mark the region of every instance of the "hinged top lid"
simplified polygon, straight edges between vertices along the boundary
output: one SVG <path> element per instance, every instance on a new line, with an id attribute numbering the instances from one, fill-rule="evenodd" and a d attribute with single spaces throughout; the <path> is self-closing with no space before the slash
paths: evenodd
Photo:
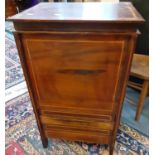
<path id="1" fill-rule="evenodd" d="M 93 3 L 80 3 L 76 2 L 66 3 L 62 3 L 58 2 L 58 3 L 49 2 L 47 3 L 40 3 L 37 5 L 29 9 L 9 18 L 9 20 L 17 21 L 21 21 L 42 22 L 40 21 L 47 22 L 71 22 L 69 21 L 76 22 L 98 22 L 107 23 L 111 22 L 116 23 L 140 23 L 144 21 L 142 17 L 133 6 L 130 2 L 110 3 L 95 2 Z"/>

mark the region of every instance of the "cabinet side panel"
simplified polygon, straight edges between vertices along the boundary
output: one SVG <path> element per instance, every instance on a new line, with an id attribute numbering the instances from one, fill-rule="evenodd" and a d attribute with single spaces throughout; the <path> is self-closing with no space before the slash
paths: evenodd
<path id="1" fill-rule="evenodd" d="M 117 97 L 116 101 L 117 100 L 115 107 L 115 121 L 114 128 L 111 138 L 109 145 L 110 143 L 110 152 L 112 152 L 114 147 L 117 131 L 118 128 L 120 123 L 121 110 L 122 110 L 124 98 L 125 96 L 125 92 L 128 79 L 131 66 L 133 56 L 134 50 L 135 52 L 135 47 L 137 36 L 137 34 L 135 33 L 131 34 L 130 34 L 127 40 L 126 47 L 125 45 L 124 49 L 126 52 L 125 58 L 124 59 L 126 60 L 122 68 L 122 73 L 119 80 L 117 90 L 118 94 Z"/>
<path id="2" fill-rule="evenodd" d="M 33 87 L 31 82 L 33 82 L 30 79 L 30 75 L 28 71 L 27 65 L 25 59 L 25 55 L 24 51 L 25 51 L 23 47 L 22 41 L 21 37 L 22 39 L 22 34 L 18 33 L 19 32 L 14 32 L 15 42 L 16 40 L 16 44 L 18 51 L 18 55 L 19 53 L 20 60 L 24 74 L 24 75 L 27 85 L 30 97 L 33 108 L 35 114 L 36 120 L 40 134 L 42 140 L 43 146 L 47 147 L 48 143 L 48 141 L 42 126 L 39 115 L 38 110 L 36 103 L 36 99 L 35 94 L 33 90 Z"/>

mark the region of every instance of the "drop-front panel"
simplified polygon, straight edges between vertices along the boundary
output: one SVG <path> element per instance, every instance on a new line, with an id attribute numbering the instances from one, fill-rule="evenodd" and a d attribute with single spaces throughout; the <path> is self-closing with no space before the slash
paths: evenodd
<path id="1" fill-rule="evenodd" d="M 34 110 L 44 147 L 47 147 L 47 138 L 58 138 L 79 141 L 83 141 L 95 143 L 104 143 L 110 145 L 110 154 L 112 154 L 122 106 L 125 90 L 127 80 L 137 35 L 136 31 L 137 25 L 144 20 L 130 3 L 118 3 L 114 4 L 90 3 L 86 4 L 80 3 L 73 3 L 67 4 L 59 3 L 42 3 L 30 9 L 11 18 L 14 22 L 15 30 L 14 34 L 16 41 L 22 65 L 32 101 Z M 89 12 L 95 5 L 98 9 L 94 16 L 88 16 Z M 120 14 L 123 10 L 128 9 L 124 14 Z M 71 7 L 69 12 L 68 7 Z M 40 9 L 39 13 L 36 12 Z M 47 11 L 45 12 L 45 7 Z"/>

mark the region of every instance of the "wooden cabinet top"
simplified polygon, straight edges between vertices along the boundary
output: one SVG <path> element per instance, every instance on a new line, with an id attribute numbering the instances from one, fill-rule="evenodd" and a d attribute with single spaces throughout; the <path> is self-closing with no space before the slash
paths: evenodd
<path id="1" fill-rule="evenodd" d="M 140 23 L 144 21 L 142 17 L 130 2 L 110 3 L 93 2 L 89 3 L 75 3 L 77 2 L 71 3 L 63 3 L 57 2 L 59 3 L 40 3 L 37 5 L 10 18 L 8 19 L 15 21 L 21 21 L 42 22 L 40 21 L 47 22 L 71 22 L 69 21 L 76 22 L 89 22 L 114 23 Z"/>

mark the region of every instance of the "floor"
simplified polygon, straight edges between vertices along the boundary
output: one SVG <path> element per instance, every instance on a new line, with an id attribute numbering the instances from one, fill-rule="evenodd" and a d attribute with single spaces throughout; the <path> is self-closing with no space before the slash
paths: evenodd
<path id="1" fill-rule="evenodd" d="M 142 133 L 147 136 L 149 136 L 149 97 L 146 97 L 145 100 L 143 109 L 140 120 L 138 121 L 139 122 L 135 121 L 135 117 L 137 105 L 136 105 L 138 101 L 139 93 L 139 92 L 133 89 L 129 88 L 127 88 L 126 91 L 126 95 L 122 111 L 121 120 L 121 122 L 127 123 L 128 125 Z M 135 105 L 134 105 L 130 103 L 129 104 L 130 100 L 134 101 Z"/>

